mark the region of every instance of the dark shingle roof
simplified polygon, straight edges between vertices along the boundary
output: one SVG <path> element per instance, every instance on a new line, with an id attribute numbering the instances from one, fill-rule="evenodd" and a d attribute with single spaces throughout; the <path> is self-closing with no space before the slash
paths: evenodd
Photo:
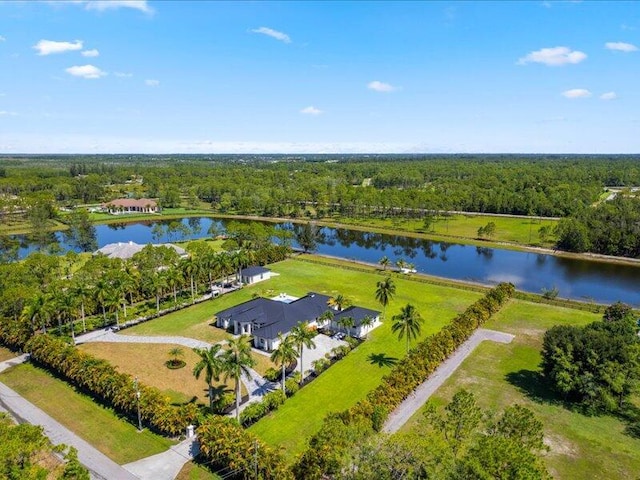
<path id="1" fill-rule="evenodd" d="M 279 333 L 287 333 L 300 321 L 312 321 L 316 319 L 329 309 L 328 302 L 331 297 L 310 291 L 307 295 L 287 304 L 279 301 L 263 298 L 256 298 L 217 313 L 216 317 L 243 322 L 252 322 L 254 326 L 253 335 L 267 338 L 276 338 Z M 338 318 L 342 315 L 353 317 L 357 326 L 366 315 L 374 317 L 380 314 L 378 312 L 360 307 L 350 307 L 343 311 L 334 313 L 334 318 Z"/>
<path id="2" fill-rule="evenodd" d="M 250 276 L 250 277 L 270 272 L 270 270 L 264 267 L 260 266 L 251 266 L 241 270 L 241 276 Z"/>

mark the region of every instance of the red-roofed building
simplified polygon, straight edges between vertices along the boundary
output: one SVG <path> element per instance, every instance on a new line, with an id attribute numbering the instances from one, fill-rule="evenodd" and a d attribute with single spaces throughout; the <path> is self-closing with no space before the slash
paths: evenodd
<path id="1" fill-rule="evenodd" d="M 112 214 L 147 213 L 159 213 L 159 208 L 157 202 L 151 199 L 142 198 L 140 199 L 116 199 L 103 204 L 103 208 Z"/>

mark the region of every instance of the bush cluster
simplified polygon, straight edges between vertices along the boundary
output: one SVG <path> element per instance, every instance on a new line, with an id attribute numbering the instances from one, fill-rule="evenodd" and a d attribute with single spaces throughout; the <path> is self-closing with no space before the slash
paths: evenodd
<path id="1" fill-rule="evenodd" d="M 500 308 L 514 294 L 515 288 L 511 283 L 501 283 L 457 316 L 437 333 L 428 337 L 414 347 L 405 358 L 398 362 L 375 389 L 369 392 L 367 397 L 345 412 L 328 415 L 321 430 L 311 439 L 309 447 L 294 468 L 296 476 L 302 478 L 323 478 L 324 474 L 331 473 L 331 465 L 337 465 L 334 460 L 337 453 L 334 445 L 326 444 L 327 439 L 335 438 L 335 435 L 325 435 L 322 430 L 334 428 L 336 421 L 340 424 L 349 425 L 367 423 L 372 431 L 380 431 L 389 414 L 423 382 L 445 360 Z"/>
<path id="2" fill-rule="evenodd" d="M 280 407 L 286 401 L 286 394 L 281 390 L 276 390 L 265 395 L 262 401 L 250 404 L 240 413 L 240 423 L 246 427 L 252 424 L 270 412 Z"/>
<path id="3" fill-rule="evenodd" d="M 141 420 L 154 430 L 174 437 L 184 432 L 187 425 L 196 423 L 199 413 L 198 407 L 193 403 L 180 406 L 175 406 L 170 403 L 168 398 L 164 397 L 158 389 L 138 383 L 137 390 L 133 379 L 130 375 L 119 372 L 107 361 L 96 358 L 57 338 L 45 334 L 33 336 L 25 348 L 31 352 L 31 360 L 63 377 L 81 389 L 89 393 L 100 401 L 133 418 L 137 413 L 137 391 L 141 392 L 139 401 Z"/>
<path id="4" fill-rule="evenodd" d="M 216 467 L 224 468 L 226 472 L 233 472 L 231 476 L 242 479 L 257 478 L 265 480 L 293 480 L 292 474 L 280 453 L 263 444 L 257 437 L 244 429 L 232 418 L 216 416 L 209 416 L 200 426 L 197 431 L 200 442 L 200 453 L 206 462 Z"/>

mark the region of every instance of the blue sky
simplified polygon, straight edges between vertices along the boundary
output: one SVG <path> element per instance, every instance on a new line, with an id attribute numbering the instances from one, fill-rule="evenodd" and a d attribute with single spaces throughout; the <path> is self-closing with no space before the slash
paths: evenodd
<path id="1" fill-rule="evenodd" d="M 0 2 L 0 153 L 274 153 L 373 152 L 458 153 L 475 152 L 568 153 L 640 153 L 640 4 L 632 2 L 546 1 L 522 2 L 253 2 L 87 1 Z"/>

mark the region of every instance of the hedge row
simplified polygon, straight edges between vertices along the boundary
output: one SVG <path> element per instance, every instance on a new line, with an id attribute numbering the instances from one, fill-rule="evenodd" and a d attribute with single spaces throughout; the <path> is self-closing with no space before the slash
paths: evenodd
<path id="1" fill-rule="evenodd" d="M 104 360 L 99 359 L 68 344 L 58 338 L 43 334 L 34 336 L 26 345 L 25 350 L 30 351 L 32 360 L 66 379 L 81 389 L 88 392 L 104 404 L 110 405 L 130 418 L 136 418 L 138 404 L 137 391 L 140 392 L 139 405 L 142 422 L 154 430 L 173 437 L 184 433 L 187 425 L 197 423 L 199 410 L 195 402 L 175 407 L 158 389 L 138 383 L 137 390 L 133 377 L 117 371 L 115 367 Z"/>
<path id="2" fill-rule="evenodd" d="M 264 480 L 290 480 L 294 477 L 281 454 L 262 443 L 257 437 L 244 429 L 233 419 L 227 417 L 209 416 L 200 426 L 197 431 L 200 442 L 200 453 L 206 462 L 211 464 L 213 470 L 222 468 L 225 478 L 253 479 L 258 478 Z"/>
<path id="3" fill-rule="evenodd" d="M 340 454 L 335 430 L 337 422 L 346 426 L 368 424 L 372 432 L 381 430 L 390 412 L 394 410 L 459 347 L 513 295 L 515 288 L 511 283 L 501 283 L 455 318 L 437 333 L 428 337 L 418 344 L 382 379 L 381 383 L 362 400 L 348 410 L 340 413 L 328 415 L 321 429 L 310 441 L 310 445 L 293 469 L 297 478 L 327 478 L 326 474 L 336 474 L 333 470 L 340 464 L 335 460 Z"/>

